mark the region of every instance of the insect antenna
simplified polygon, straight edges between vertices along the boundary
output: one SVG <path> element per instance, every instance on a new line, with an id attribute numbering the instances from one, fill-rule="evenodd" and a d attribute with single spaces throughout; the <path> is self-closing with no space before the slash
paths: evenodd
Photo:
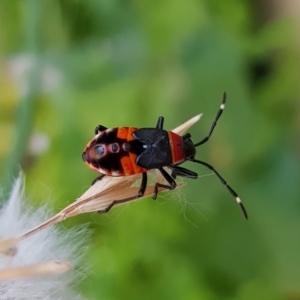
<path id="1" fill-rule="evenodd" d="M 217 122 L 221 115 L 225 107 L 226 98 L 226 94 L 225 92 L 223 93 L 222 102 L 215 118 L 213 122 L 209 131 L 208 135 L 199 142 L 195 144 L 194 143 L 194 147 L 197 147 L 207 142 L 212 134 L 215 127 L 217 123 Z"/>
<path id="2" fill-rule="evenodd" d="M 240 207 L 245 218 L 248 219 L 248 216 L 245 208 L 241 200 L 236 192 L 231 188 L 220 174 L 215 170 L 213 166 L 205 162 L 198 160 L 194 159 L 190 161 L 201 164 L 205 166 L 213 172 L 218 178 L 221 182 L 228 190 L 235 199 L 237 203 Z"/>

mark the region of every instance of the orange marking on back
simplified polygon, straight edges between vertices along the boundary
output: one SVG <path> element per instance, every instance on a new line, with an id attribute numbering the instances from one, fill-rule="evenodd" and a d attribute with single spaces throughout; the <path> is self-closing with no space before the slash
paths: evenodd
<path id="1" fill-rule="evenodd" d="M 132 133 L 134 133 L 137 129 L 138 128 L 130 127 L 128 129 L 127 137 L 127 141 L 131 141 L 134 140 L 134 136 L 133 138 Z"/>
<path id="2" fill-rule="evenodd" d="M 136 162 L 137 155 L 131 152 L 129 152 L 129 155 L 135 174 L 139 174 L 145 172 L 149 171 L 148 170 L 137 165 Z"/>
<path id="3" fill-rule="evenodd" d="M 178 135 L 170 131 L 168 133 L 170 143 L 170 147 L 172 152 L 172 162 L 175 164 L 181 162 L 185 160 L 185 156 L 182 145 L 182 138 Z"/>
<path id="4" fill-rule="evenodd" d="M 129 156 L 123 156 L 121 159 L 121 163 L 123 168 L 124 174 L 125 175 L 133 175 L 135 174 L 134 169 Z"/>
<path id="5" fill-rule="evenodd" d="M 127 140 L 128 131 L 128 127 L 119 127 L 117 130 L 117 138 L 118 138 L 122 139 Z"/>

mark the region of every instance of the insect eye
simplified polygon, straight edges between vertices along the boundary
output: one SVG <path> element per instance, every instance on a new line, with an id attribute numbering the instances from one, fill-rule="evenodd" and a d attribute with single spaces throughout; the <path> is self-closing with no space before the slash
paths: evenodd
<path id="1" fill-rule="evenodd" d="M 94 150 L 94 151 L 96 158 L 101 158 L 99 157 L 103 156 L 104 152 L 105 152 L 105 148 L 101 145 L 99 145 L 95 147 Z"/>

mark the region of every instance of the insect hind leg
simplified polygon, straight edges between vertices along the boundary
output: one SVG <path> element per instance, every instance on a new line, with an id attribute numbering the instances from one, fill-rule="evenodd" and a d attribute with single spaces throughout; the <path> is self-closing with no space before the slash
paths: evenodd
<path id="1" fill-rule="evenodd" d="M 171 190 L 174 189 L 177 185 L 176 181 L 172 177 L 171 175 L 162 168 L 159 168 L 159 172 L 160 171 L 162 175 L 169 184 L 169 185 L 162 184 L 157 182 L 154 187 L 154 192 L 153 199 L 156 200 L 158 193 L 158 189 L 159 187 Z"/>
<path id="2" fill-rule="evenodd" d="M 147 173 L 145 172 L 143 173 L 142 174 L 142 179 L 140 187 L 138 193 L 134 196 L 126 198 L 119 200 L 115 200 L 108 206 L 105 209 L 101 210 L 98 211 L 99 214 L 103 214 L 107 212 L 115 205 L 128 202 L 139 198 L 143 196 L 145 192 L 147 185 Z"/>

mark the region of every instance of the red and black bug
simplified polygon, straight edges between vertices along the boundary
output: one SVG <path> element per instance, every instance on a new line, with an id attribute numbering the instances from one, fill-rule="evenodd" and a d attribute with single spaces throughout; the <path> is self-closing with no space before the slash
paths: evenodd
<path id="1" fill-rule="evenodd" d="M 171 131 L 167 131 L 163 129 L 164 118 L 159 116 L 156 128 L 150 128 L 118 127 L 109 129 L 99 124 L 95 129 L 95 136 L 86 146 L 82 155 L 83 161 L 91 168 L 101 174 L 93 182 L 93 184 L 105 176 L 124 176 L 138 174 L 142 173 L 142 179 L 138 194 L 132 197 L 115 201 L 108 207 L 99 213 L 105 213 L 114 205 L 123 202 L 129 201 L 143 196 L 147 185 L 147 171 L 153 169 L 158 169 L 169 185 L 158 183 L 155 184 L 153 200 L 157 198 L 158 190 L 159 187 L 170 189 L 176 188 L 176 176 L 198 179 L 198 174 L 180 166 L 184 161 L 191 161 L 203 165 L 215 173 L 218 178 L 236 200 L 242 210 L 243 214 L 247 219 L 247 213 L 237 193 L 230 187 L 219 173 L 209 163 L 195 159 L 196 151 L 196 147 L 200 146 L 208 141 L 225 107 L 226 93 L 224 93 L 221 105 L 213 122 L 209 131 L 208 135 L 199 142 L 194 144 L 189 133 L 182 136 L 177 135 Z M 164 168 L 164 167 L 171 169 L 171 175 Z"/>

